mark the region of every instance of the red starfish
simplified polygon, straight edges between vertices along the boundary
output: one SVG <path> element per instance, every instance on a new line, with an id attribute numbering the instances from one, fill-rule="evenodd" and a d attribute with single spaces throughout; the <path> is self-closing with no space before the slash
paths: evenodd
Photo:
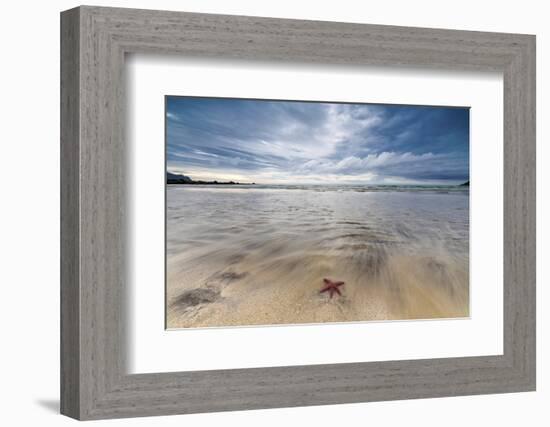
<path id="1" fill-rule="evenodd" d="M 323 293 L 328 291 L 330 295 L 331 300 L 334 294 L 335 293 L 336 293 L 341 296 L 342 295 L 338 287 L 343 285 L 346 283 L 342 281 L 333 281 L 329 279 L 325 278 L 323 280 L 325 284 L 325 286 L 321 289 L 320 293 Z"/>

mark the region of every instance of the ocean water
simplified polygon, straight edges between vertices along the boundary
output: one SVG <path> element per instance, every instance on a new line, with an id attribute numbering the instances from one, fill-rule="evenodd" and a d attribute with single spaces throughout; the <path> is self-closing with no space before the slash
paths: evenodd
<path id="1" fill-rule="evenodd" d="M 167 326 L 171 328 L 262 325 L 358 321 L 467 317 L 469 313 L 469 191 L 467 187 L 426 186 L 352 186 L 170 185 L 167 189 Z M 321 293 L 324 278 L 346 282 L 339 289 L 342 295 Z"/>

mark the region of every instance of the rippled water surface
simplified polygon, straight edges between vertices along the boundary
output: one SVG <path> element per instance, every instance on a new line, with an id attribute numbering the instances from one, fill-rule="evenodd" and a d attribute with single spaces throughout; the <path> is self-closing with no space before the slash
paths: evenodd
<path id="1" fill-rule="evenodd" d="M 317 187 L 222 186 L 174 185 L 167 188 L 167 323 L 169 328 L 245 325 L 464 317 L 469 314 L 469 191 L 460 187 Z M 339 294 L 320 293 L 325 278 L 345 282 Z"/>

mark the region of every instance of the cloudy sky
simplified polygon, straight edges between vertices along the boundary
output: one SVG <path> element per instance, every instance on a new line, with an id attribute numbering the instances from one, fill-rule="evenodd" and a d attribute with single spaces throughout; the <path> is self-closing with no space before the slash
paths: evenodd
<path id="1" fill-rule="evenodd" d="M 370 184 L 453 184 L 469 180 L 469 110 L 465 108 L 431 107 L 366 104 L 349 104 L 182 97 L 166 97 L 167 171 L 188 175 L 194 179 L 283 184 L 329 183 Z"/>

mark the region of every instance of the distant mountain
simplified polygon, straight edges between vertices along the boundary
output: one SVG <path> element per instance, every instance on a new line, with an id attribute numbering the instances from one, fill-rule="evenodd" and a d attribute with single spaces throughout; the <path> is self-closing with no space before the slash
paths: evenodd
<path id="1" fill-rule="evenodd" d="M 231 181 L 227 182 L 209 181 L 196 181 L 192 179 L 188 176 L 167 172 L 166 176 L 167 180 L 167 184 L 199 184 L 206 185 L 237 185 L 242 183 Z M 256 183 L 250 183 L 253 185 Z"/>
<path id="2" fill-rule="evenodd" d="M 176 174 L 168 172 L 167 173 L 167 177 L 166 175 L 168 185 L 169 184 L 179 184 L 192 183 L 193 181 L 190 177 L 183 175 Z"/>
<path id="3" fill-rule="evenodd" d="M 466 182 L 462 184 L 459 185 L 461 186 L 468 186 L 469 188 L 470 183 L 469 185 L 469 181 Z"/>

